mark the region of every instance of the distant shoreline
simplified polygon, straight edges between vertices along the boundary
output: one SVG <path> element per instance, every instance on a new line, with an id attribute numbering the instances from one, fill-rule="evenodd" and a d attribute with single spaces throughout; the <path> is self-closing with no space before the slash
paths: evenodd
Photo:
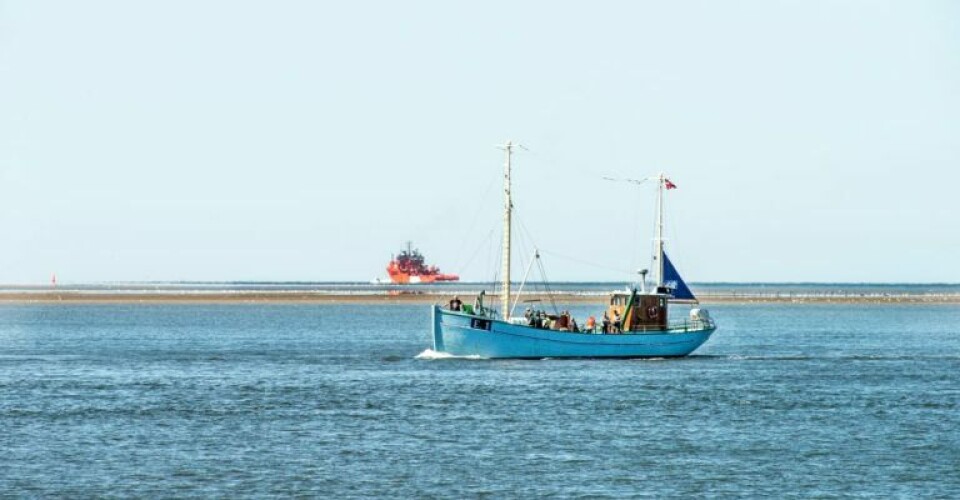
<path id="1" fill-rule="evenodd" d="M 238 304 L 261 303 L 342 304 L 423 304 L 444 303 L 451 298 L 452 293 L 416 292 L 391 293 L 387 292 L 359 294 L 322 292 L 258 291 L 168 293 L 164 292 L 64 291 L 32 291 L 28 292 L 0 292 L 0 304 Z M 845 304 L 960 304 L 960 294 L 868 294 L 731 293 L 727 294 L 699 294 L 701 304 L 747 304 L 751 303 L 812 304 L 838 303 Z M 607 294 L 558 292 L 549 295 L 541 294 L 532 294 L 521 299 L 521 303 L 539 298 L 567 304 L 603 303 Z M 472 302 L 475 293 L 460 293 L 462 298 Z"/>

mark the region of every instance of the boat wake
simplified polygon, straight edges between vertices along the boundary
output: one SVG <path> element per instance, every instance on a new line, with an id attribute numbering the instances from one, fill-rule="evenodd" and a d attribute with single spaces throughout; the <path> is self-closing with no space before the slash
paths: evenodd
<path id="1" fill-rule="evenodd" d="M 477 355 L 459 356 L 447 353 L 435 351 L 429 348 L 414 357 L 415 359 L 422 360 L 442 360 L 446 359 L 477 360 L 488 359 Z"/>

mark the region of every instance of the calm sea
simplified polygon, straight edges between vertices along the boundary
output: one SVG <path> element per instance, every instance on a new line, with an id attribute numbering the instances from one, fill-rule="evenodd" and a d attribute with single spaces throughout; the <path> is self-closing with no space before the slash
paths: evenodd
<path id="1" fill-rule="evenodd" d="M 723 496 L 960 496 L 960 307 L 953 305 L 723 305 L 710 308 L 721 329 L 693 356 L 681 360 L 505 361 L 416 358 L 428 345 L 428 308 L 421 305 L 236 305 L 0 305 L 0 492 L 17 496 L 159 496 L 237 497 L 303 494 L 333 497 L 613 497 L 639 495 L 660 497 Z"/>

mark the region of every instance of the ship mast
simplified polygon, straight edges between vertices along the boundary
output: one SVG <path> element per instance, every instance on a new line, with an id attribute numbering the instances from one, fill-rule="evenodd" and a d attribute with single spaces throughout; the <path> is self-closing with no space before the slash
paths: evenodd
<path id="1" fill-rule="evenodd" d="M 502 243 L 502 268 L 501 272 L 502 280 L 501 317 L 504 321 L 509 321 L 510 304 L 511 252 L 511 232 L 512 210 L 511 187 L 511 161 L 512 149 L 517 145 L 508 140 L 502 148 L 506 153 L 504 180 L 504 192 L 505 196 L 504 213 Z"/>
<path id="2" fill-rule="evenodd" d="M 657 223 L 655 239 L 655 256 L 657 263 L 657 278 L 658 276 L 657 292 L 659 293 L 659 289 L 664 286 L 664 251 L 663 228 L 663 216 L 664 192 L 665 177 L 662 171 L 657 178 L 658 182 L 657 219 Z"/>

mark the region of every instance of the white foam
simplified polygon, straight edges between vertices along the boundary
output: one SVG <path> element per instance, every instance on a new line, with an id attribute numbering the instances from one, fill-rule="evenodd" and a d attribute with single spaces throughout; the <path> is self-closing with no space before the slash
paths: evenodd
<path id="1" fill-rule="evenodd" d="M 464 359 L 475 360 L 486 359 L 478 355 L 459 356 L 448 353 L 435 351 L 429 348 L 414 357 L 415 359 L 424 360 L 459 359 Z"/>

